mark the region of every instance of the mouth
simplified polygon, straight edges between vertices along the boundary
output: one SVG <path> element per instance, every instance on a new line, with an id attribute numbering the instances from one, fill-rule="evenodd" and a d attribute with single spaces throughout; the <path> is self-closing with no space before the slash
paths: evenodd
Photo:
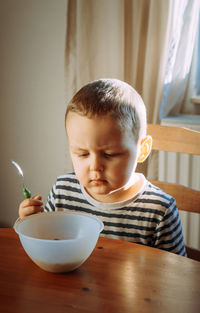
<path id="1" fill-rule="evenodd" d="M 107 181 L 102 179 L 92 179 L 90 182 L 96 185 L 102 185 L 107 183 Z"/>

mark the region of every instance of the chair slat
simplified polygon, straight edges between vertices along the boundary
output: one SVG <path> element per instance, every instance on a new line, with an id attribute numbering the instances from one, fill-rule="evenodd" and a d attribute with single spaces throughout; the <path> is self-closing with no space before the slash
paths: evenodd
<path id="1" fill-rule="evenodd" d="M 200 250 L 197 250 L 197 249 L 186 246 L 186 250 L 188 257 L 194 260 L 199 261 L 200 261 Z"/>
<path id="2" fill-rule="evenodd" d="M 200 133 L 192 130 L 180 127 L 148 124 L 147 133 L 152 136 L 153 140 L 152 150 L 163 151 L 181 153 L 197 155 L 200 155 Z M 154 185 L 162 189 L 176 199 L 177 206 L 179 210 L 182 210 L 187 212 L 198 213 L 200 214 L 200 191 L 195 190 L 178 184 L 160 181 L 150 180 Z M 200 251 L 191 247 L 186 246 L 187 253 L 190 258 L 200 261 Z"/>
<path id="3" fill-rule="evenodd" d="M 171 152 L 185 153 L 190 154 L 200 155 L 200 132 L 194 131 L 186 128 L 171 126 L 164 126 L 160 125 L 148 124 L 147 133 L 152 136 L 153 140 L 153 142 L 152 149 L 155 150 Z"/>
<path id="4" fill-rule="evenodd" d="M 177 206 L 179 210 L 183 210 L 183 211 L 199 213 L 200 215 L 200 192 L 184 186 L 172 183 L 158 181 L 150 180 L 151 183 L 158 187 L 162 189 L 167 193 L 174 197 L 176 200 Z"/>

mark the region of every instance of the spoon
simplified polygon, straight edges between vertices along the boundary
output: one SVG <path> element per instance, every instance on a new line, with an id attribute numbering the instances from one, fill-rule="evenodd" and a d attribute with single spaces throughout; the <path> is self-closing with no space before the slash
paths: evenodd
<path id="1" fill-rule="evenodd" d="M 20 176 L 22 176 L 23 188 L 23 195 L 25 199 L 31 198 L 31 191 L 27 188 L 25 187 L 24 182 L 24 175 L 22 170 L 18 163 L 14 162 L 16 161 L 11 160 L 12 164 L 16 167 Z"/>

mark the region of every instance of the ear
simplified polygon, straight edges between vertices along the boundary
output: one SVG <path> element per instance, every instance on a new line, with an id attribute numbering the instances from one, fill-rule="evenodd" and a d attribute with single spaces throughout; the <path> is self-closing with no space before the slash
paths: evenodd
<path id="1" fill-rule="evenodd" d="M 151 136 L 147 136 L 141 140 L 140 145 L 140 151 L 139 155 L 137 159 L 137 162 L 140 163 L 144 162 L 145 160 L 149 155 L 151 151 L 152 145 L 152 138 Z"/>

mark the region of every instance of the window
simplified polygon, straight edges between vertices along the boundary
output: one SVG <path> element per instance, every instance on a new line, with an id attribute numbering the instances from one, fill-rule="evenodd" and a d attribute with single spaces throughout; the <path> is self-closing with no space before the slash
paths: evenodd
<path id="1" fill-rule="evenodd" d="M 172 27 L 172 33 L 170 41 L 167 65 L 166 70 L 163 95 L 161 103 L 160 118 L 161 119 L 169 115 L 184 114 L 197 114 L 196 104 L 194 102 L 200 102 L 200 32 L 199 9 L 199 1 L 193 0 L 195 1 L 185 1 L 181 2 L 182 6 L 177 8 L 175 13 L 177 16 L 176 26 Z"/>

